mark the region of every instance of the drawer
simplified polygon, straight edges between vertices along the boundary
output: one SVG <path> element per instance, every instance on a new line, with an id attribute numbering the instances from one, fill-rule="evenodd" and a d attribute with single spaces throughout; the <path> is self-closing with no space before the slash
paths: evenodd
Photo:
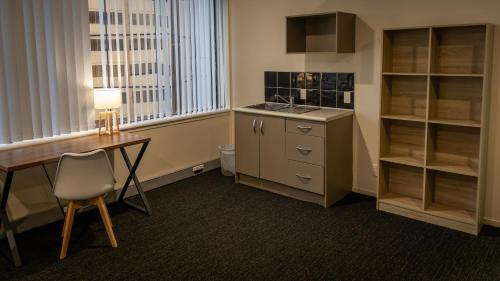
<path id="1" fill-rule="evenodd" d="M 291 119 L 287 119 L 286 122 L 286 130 L 288 133 L 292 133 L 311 136 L 324 137 L 325 135 L 325 125 L 322 123 L 306 121 L 295 120 Z"/>
<path id="2" fill-rule="evenodd" d="M 324 166 L 324 139 L 320 137 L 293 134 L 288 132 L 286 135 L 286 154 L 288 159 Z"/>
<path id="3" fill-rule="evenodd" d="M 287 185 L 300 189 L 311 192 L 323 195 L 324 193 L 324 171 L 323 167 L 291 160 L 288 160 L 287 178 Z"/>

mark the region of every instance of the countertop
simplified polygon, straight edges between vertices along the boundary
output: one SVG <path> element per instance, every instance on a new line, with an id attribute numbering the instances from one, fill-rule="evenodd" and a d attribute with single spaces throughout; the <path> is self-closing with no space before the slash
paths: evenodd
<path id="1" fill-rule="evenodd" d="M 315 121 L 326 122 L 342 118 L 353 115 L 355 111 L 348 109 L 325 108 L 301 114 L 285 112 L 264 110 L 260 109 L 256 109 L 243 107 L 237 107 L 232 109 L 234 110 L 232 111 L 239 112 L 266 115 L 298 119 Z"/>

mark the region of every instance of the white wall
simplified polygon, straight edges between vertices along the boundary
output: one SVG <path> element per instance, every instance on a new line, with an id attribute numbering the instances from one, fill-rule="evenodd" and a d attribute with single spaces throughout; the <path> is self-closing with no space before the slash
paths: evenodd
<path id="1" fill-rule="evenodd" d="M 264 70 L 285 71 L 355 72 L 355 109 L 356 113 L 355 146 L 355 169 L 354 188 L 369 193 L 375 193 L 377 181 L 371 164 L 376 164 L 378 156 L 381 53 L 381 36 L 383 28 L 396 27 L 489 22 L 497 25 L 500 24 L 500 0 L 440 0 L 436 1 L 422 0 L 282 0 L 230 0 L 230 33 L 233 106 L 240 106 L 264 101 L 263 84 L 263 74 Z M 299 54 L 289 55 L 285 54 L 286 34 L 285 16 L 301 14 L 341 11 L 357 14 L 356 41 L 356 54 Z M 500 83 L 500 51 L 494 54 L 494 64 L 492 85 L 491 114 L 485 217 L 494 220 L 500 225 L 500 173 L 496 172 L 500 170 L 500 148 L 497 144 L 500 140 L 500 118 L 495 109 L 500 106 L 500 98 L 498 94 Z M 496 26 L 495 35 L 495 47 L 500 46 L 500 28 Z"/>
<path id="2" fill-rule="evenodd" d="M 229 142 L 229 112 L 215 115 L 172 123 L 166 123 L 158 126 L 142 128 L 130 131 L 130 132 L 144 136 L 151 137 L 151 141 L 142 161 L 138 169 L 137 174 L 141 181 L 149 180 L 173 173 L 183 169 L 187 168 L 219 158 L 219 153 L 218 146 Z M 119 184 L 123 184 L 129 174 L 122 157 L 118 150 L 115 154 L 115 174 Z M 141 146 L 132 147 L 127 149 L 127 153 L 133 162 Z"/>

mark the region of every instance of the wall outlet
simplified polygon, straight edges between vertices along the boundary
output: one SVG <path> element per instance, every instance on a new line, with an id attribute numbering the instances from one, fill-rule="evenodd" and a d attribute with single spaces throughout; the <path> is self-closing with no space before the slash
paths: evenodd
<path id="1" fill-rule="evenodd" d="M 344 103 L 349 104 L 351 103 L 351 96 L 352 92 L 348 91 L 350 92 L 344 92 Z"/>
<path id="2" fill-rule="evenodd" d="M 305 100 L 306 98 L 306 93 L 307 93 L 306 89 L 300 89 L 300 98 L 301 100 Z"/>
<path id="3" fill-rule="evenodd" d="M 202 164 L 200 165 L 194 166 L 192 169 L 195 174 L 201 173 L 204 169 L 204 164 Z"/>

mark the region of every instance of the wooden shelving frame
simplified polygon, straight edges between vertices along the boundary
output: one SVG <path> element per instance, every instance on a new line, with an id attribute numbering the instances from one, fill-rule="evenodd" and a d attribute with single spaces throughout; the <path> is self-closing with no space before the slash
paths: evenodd
<path id="1" fill-rule="evenodd" d="M 492 61 L 492 41 L 493 27 L 490 23 L 461 25 L 387 29 L 383 31 L 381 94 L 379 181 L 377 195 L 377 209 L 477 235 L 482 227 L 487 139 L 489 112 L 489 97 Z"/>
<path id="2" fill-rule="evenodd" d="M 355 53 L 356 16 L 355 14 L 340 12 L 300 15 L 290 16 L 286 17 L 286 30 L 287 34 L 286 45 L 287 54 L 300 53 L 320 53 L 324 52 L 351 53 Z"/>

